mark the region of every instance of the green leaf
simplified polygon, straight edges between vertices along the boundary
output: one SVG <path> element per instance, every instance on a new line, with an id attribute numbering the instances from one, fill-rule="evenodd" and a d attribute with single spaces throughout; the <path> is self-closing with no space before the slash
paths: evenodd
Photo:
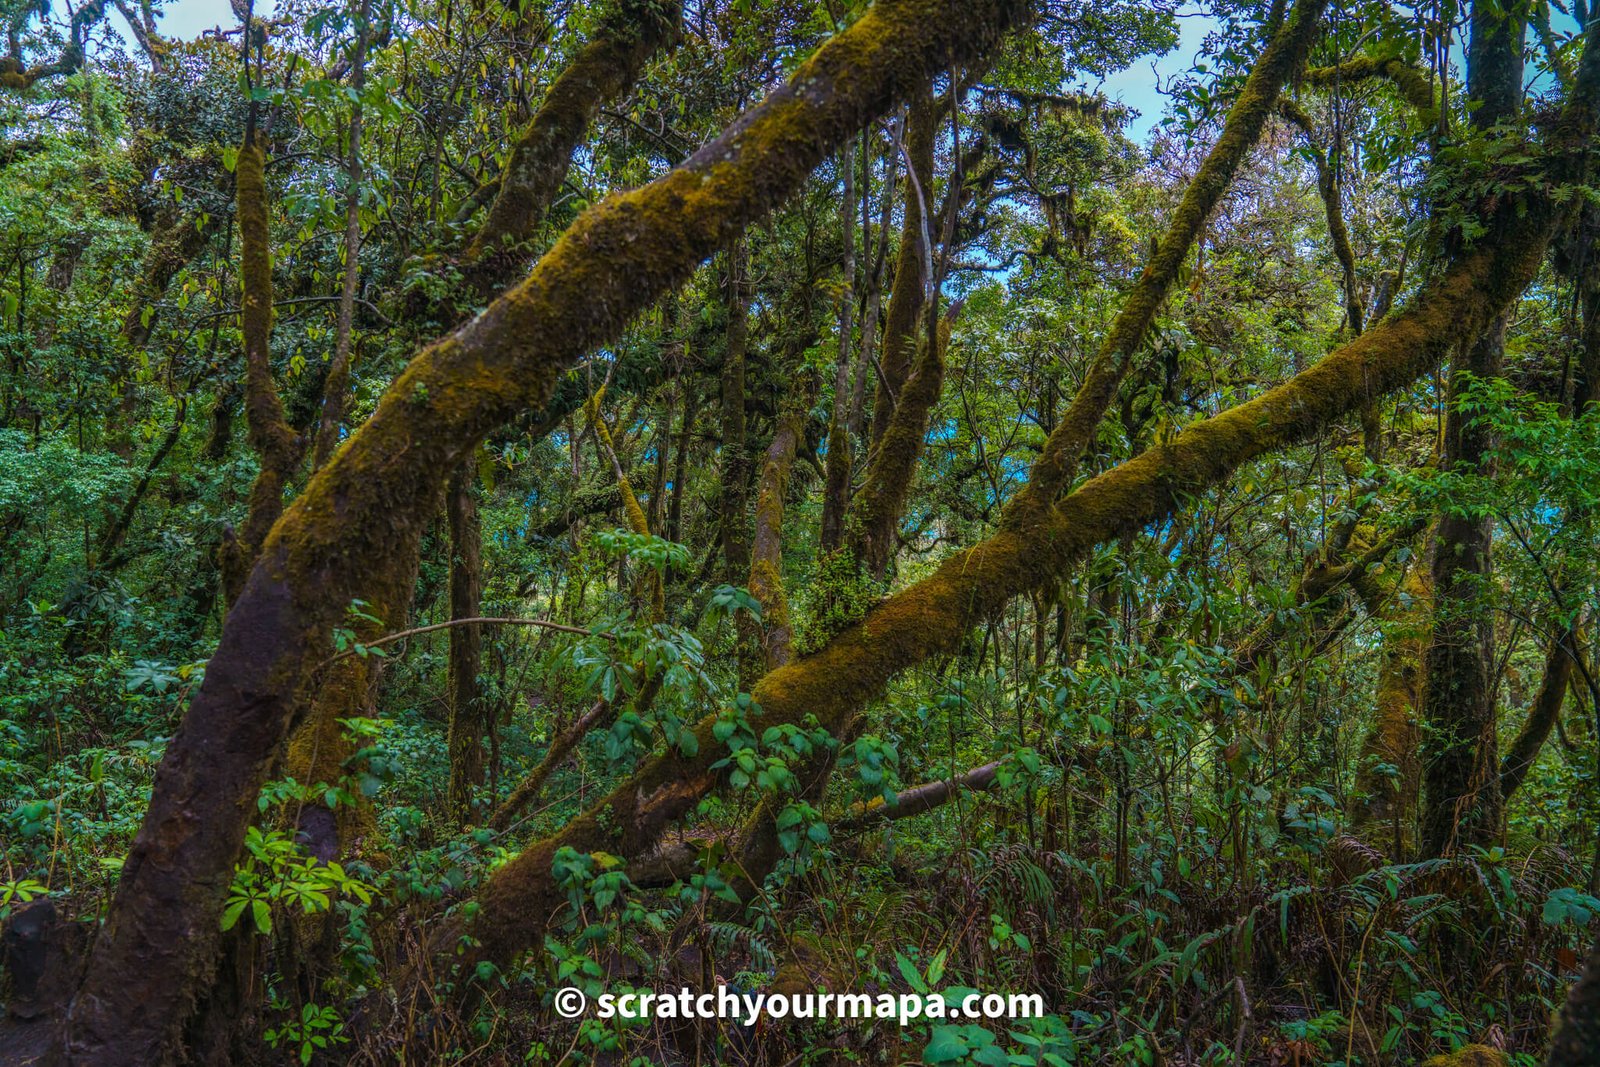
<path id="1" fill-rule="evenodd" d="M 919 993 L 928 993 L 928 985 L 914 963 L 902 954 L 897 952 L 896 957 L 897 966 L 902 976 L 913 990 Z"/>
<path id="2" fill-rule="evenodd" d="M 961 1034 L 959 1026 L 940 1026 L 935 1028 L 933 1037 L 923 1050 L 923 1060 L 930 1064 L 951 1063 L 963 1059 L 969 1051 L 969 1047 Z"/>

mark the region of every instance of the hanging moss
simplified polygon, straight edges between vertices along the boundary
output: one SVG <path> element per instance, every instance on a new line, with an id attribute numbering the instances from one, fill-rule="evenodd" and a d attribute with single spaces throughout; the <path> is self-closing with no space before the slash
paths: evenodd
<path id="1" fill-rule="evenodd" d="M 1306 84 L 1322 88 L 1333 88 L 1337 86 L 1353 86 L 1361 82 L 1376 79 L 1385 79 L 1392 83 L 1402 99 L 1420 109 L 1433 109 L 1436 105 L 1436 84 L 1429 72 L 1414 67 L 1395 57 L 1382 58 L 1369 56 L 1361 56 L 1333 66 L 1317 67 L 1306 70 L 1303 80 Z"/>

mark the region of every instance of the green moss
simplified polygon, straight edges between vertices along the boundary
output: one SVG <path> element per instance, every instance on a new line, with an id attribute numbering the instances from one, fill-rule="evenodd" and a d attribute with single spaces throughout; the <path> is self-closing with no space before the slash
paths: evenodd
<path id="1" fill-rule="evenodd" d="M 1356 829 L 1395 827 L 1399 836 L 1394 843 L 1397 854 L 1406 847 L 1417 809 L 1421 782 L 1419 709 L 1422 695 L 1423 663 L 1431 630 L 1428 624 L 1431 586 L 1426 565 L 1412 566 L 1401 587 L 1406 603 L 1387 624 L 1380 661 L 1372 726 L 1363 742 L 1356 780 L 1356 791 L 1362 798 L 1352 815 Z M 1392 773 L 1378 771 L 1379 767 L 1394 768 Z"/>
<path id="2" fill-rule="evenodd" d="M 1436 105 L 1436 86 L 1429 72 L 1414 67 L 1395 57 L 1361 56 L 1333 66 L 1310 68 L 1305 73 L 1304 82 L 1322 88 L 1332 88 L 1336 86 L 1352 86 L 1363 81 L 1380 78 L 1390 81 L 1404 100 L 1420 109 L 1433 109 Z"/>
<path id="3" fill-rule="evenodd" d="M 536 114 L 513 143 L 487 218 L 463 256 L 469 278 L 485 293 L 497 290 L 520 259 L 512 251 L 532 236 L 566 174 L 572 154 L 603 104 L 626 91 L 636 80 L 648 60 L 663 46 L 678 39 L 682 4 L 671 0 L 631 0 L 615 5 L 601 19 L 595 35 L 553 82 Z"/>
<path id="4" fill-rule="evenodd" d="M 1485 1045 L 1473 1044 L 1463 1047 L 1453 1052 L 1434 1056 L 1424 1061 L 1423 1067 L 1509 1067 L 1510 1061 L 1505 1052 Z"/>

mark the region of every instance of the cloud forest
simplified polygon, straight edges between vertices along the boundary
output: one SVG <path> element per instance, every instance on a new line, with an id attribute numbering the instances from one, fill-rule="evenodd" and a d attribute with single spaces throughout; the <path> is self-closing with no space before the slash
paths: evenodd
<path id="1" fill-rule="evenodd" d="M 279 0 L 210 5 L 211 30 L 177 29 L 192 0 L 0 0 L 0 1064 L 999 1065 L 1574 1067 L 1600 1064 L 1600 17 L 1578 0 Z"/>

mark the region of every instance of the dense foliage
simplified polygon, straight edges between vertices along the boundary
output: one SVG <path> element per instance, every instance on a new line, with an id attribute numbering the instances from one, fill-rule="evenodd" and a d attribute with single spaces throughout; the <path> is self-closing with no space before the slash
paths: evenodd
<path id="1" fill-rule="evenodd" d="M 10 36 L 0 75 L 0 901 L 10 1011 L 0 1053 L 105 1063 L 96 980 L 145 996 L 169 972 L 108 973 L 144 913 L 196 930 L 169 1003 L 150 1000 L 146 1054 L 215 1062 L 1239 1064 L 1541 1063 L 1600 926 L 1600 532 L 1600 227 L 1582 158 L 1594 136 L 1583 2 L 1199 4 L 1050 0 L 990 48 L 1016 4 L 882 0 L 879 21 L 858 0 L 349 0 L 289 0 L 189 42 L 164 37 L 153 0 L 55 9 L 0 1 Z M 554 992 L 716 987 L 749 991 L 1040 992 L 1047 1015 L 1013 1020 L 565 1020 Z M 1210 27 L 1191 65 L 1159 88 L 1164 114 L 1141 145 L 1133 112 L 1093 87 L 1176 47 L 1180 14 Z M 282 713 L 248 760 L 208 723 Z M 805 150 L 823 162 L 795 176 L 739 169 Z M 163 759 L 190 846 L 161 811 Z M 916 31 L 951 39 L 911 64 Z M 766 99 L 743 139 L 722 132 Z M 700 256 L 701 223 L 730 218 Z"/>

